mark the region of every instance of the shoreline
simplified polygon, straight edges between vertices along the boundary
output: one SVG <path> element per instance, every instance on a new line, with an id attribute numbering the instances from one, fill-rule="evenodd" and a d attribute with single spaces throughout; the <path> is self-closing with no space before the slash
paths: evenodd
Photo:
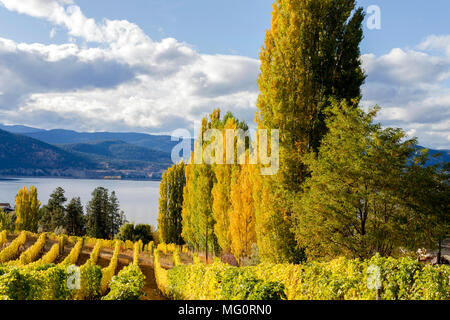
<path id="1" fill-rule="evenodd" d="M 115 178 L 91 178 L 85 177 L 79 178 L 81 177 L 61 176 L 1 176 L 0 174 L 0 181 L 12 181 L 24 179 L 28 178 L 45 179 L 52 179 L 73 180 L 89 180 L 96 181 L 94 180 L 103 181 L 141 181 L 143 182 L 148 181 L 159 182 L 161 181 L 160 177 L 159 179 L 133 179 L 123 178 L 119 179 Z"/>

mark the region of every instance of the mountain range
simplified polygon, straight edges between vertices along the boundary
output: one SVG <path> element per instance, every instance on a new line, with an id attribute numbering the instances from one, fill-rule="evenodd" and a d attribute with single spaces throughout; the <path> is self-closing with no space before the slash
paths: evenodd
<path id="1" fill-rule="evenodd" d="M 57 130 L 47 130 L 18 125 L 12 126 L 0 125 L 0 175 L 7 176 L 52 176 L 86 178 L 154 179 L 160 179 L 162 172 L 171 165 L 171 150 L 179 142 L 171 141 L 171 136 L 154 135 L 139 133 L 96 132 L 92 133 L 55 129 Z"/>
<path id="2" fill-rule="evenodd" d="M 61 129 L 47 130 L 18 125 L 10 126 L 0 124 L 0 176 L 43 176 L 102 179 L 106 178 L 125 179 L 160 179 L 164 171 L 172 164 L 171 157 L 171 150 L 178 142 L 172 141 L 170 136 L 128 132 L 79 132 Z M 437 150 L 429 149 L 430 158 L 427 165 L 431 165 L 450 161 L 450 150 Z M 418 151 L 424 147 L 417 146 Z"/>

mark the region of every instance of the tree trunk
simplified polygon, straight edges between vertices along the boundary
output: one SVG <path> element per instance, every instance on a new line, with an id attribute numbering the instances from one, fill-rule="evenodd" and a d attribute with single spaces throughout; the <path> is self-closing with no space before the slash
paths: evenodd
<path id="1" fill-rule="evenodd" d="M 437 264 L 441 264 L 442 247 L 442 240 L 443 239 L 439 238 L 438 245 L 437 263 Z"/>
<path id="2" fill-rule="evenodd" d="M 206 253 L 206 264 L 208 264 L 208 225 L 206 222 L 206 237 L 205 246 L 206 248 L 205 247 Z"/>

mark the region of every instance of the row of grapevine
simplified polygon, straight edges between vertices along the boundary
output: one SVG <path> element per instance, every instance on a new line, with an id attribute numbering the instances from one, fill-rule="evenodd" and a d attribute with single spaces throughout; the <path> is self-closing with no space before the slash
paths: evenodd
<path id="1" fill-rule="evenodd" d="M 370 259 L 364 261 L 341 258 L 328 262 L 311 262 L 297 265 L 291 264 L 261 264 L 257 266 L 239 268 L 227 265 L 217 260 L 212 264 L 205 266 L 194 255 L 194 263 L 189 265 L 181 265 L 177 263 L 175 267 L 169 270 L 162 268 L 159 262 L 159 253 L 156 249 L 154 257 L 155 275 L 158 287 L 167 296 L 173 299 L 197 299 L 201 300 L 232 299 L 260 299 L 321 300 L 349 300 L 353 299 L 368 300 L 377 298 L 377 290 L 383 300 L 414 300 L 418 299 L 433 300 L 450 300 L 450 266 L 446 265 L 433 266 L 424 264 L 409 258 L 384 258 L 377 255 Z"/>
<path id="2" fill-rule="evenodd" d="M 0 295 L 3 299 L 14 300 L 66 300 L 73 299 L 74 291 L 69 289 L 67 286 L 69 275 L 66 271 L 66 268 L 62 266 L 56 266 L 48 265 L 37 268 L 27 267 L 20 268 L 12 267 L 0 267 Z"/>
<path id="3" fill-rule="evenodd" d="M 88 261 L 85 263 L 90 263 L 95 264 L 97 263 L 99 254 L 102 247 L 102 241 L 100 238 L 96 243 L 90 255 L 90 257 Z"/>
<path id="4" fill-rule="evenodd" d="M 154 257 L 155 276 L 158 287 L 167 297 L 177 300 L 277 300 L 285 299 L 284 287 L 281 283 L 264 279 L 260 279 L 246 268 L 233 267 L 229 265 L 216 260 L 213 264 L 207 265 L 202 264 L 199 259 L 194 259 L 195 263 L 187 265 L 180 264 L 179 259 L 179 252 L 174 254 L 175 267 L 169 270 L 164 269 L 159 262 L 159 251 L 156 249 Z"/>
<path id="5" fill-rule="evenodd" d="M 139 254 L 143 249 L 142 245 L 142 241 L 134 243 L 133 262 L 122 269 L 118 274 L 119 275 L 113 277 L 109 285 L 110 291 L 107 295 L 102 298 L 102 300 L 137 300 L 144 294 L 143 290 L 145 283 L 145 277 L 138 265 L 139 261 Z"/>
<path id="6" fill-rule="evenodd" d="M 36 242 L 20 255 L 20 257 L 16 260 L 8 262 L 9 265 L 24 266 L 29 264 L 35 260 L 35 259 L 39 254 L 45 245 L 46 241 L 47 241 L 47 237 L 45 233 L 42 233 L 36 241 Z"/>
<path id="7" fill-rule="evenodd" d="M 84 245 L 86 246 L 90 246 L 94 247 L 99 241 L 101 246 L 101 247 L 106 248 L 114 249 L 115 245 L 117 240 L 112 240 L 100 239 L 89 237 L 85 236 L 87 237 L 84 237 Z"/>
<path id="8" fill-rule="evenodd" d="M 156 249 L 155 248 L 153 256 L 154 260 L 154 269 L 155 279 L 158 287 L 160 291 L 164 294 L 169 297 L 169 293 L 168 288 L 169 284 L 168 277 L 168 270 L 164 269 L 161 265 L 159 260 L 159 256 L 160 250 Z"/>
<path id="9" fill-rule="evenodd" d="M 286 289 L 287 298 L 294 300 L 307 300 L 316 299 L 338 300 L 343 299 L 348 300 L 353 299 L 367 300 L 376 299 L 377 287 L 381 292 L 381 299 L 388 300 L 450 300 L 450 265 L 431 265 L 422 263 L 410 258 L 385 258 L 377 255 L 364 261 L 341 258 L 325 263 L 314 262 L 298 265 L 281 264 L 277 265 L 261 265 L 249 268 L 260 278 L 270 279 L 283 283 Z"/>
<path id="10" fill-rule="evenodd" d="M 114 240 L 114 252 L 108 267 L 102 269 L 96 264 L 102 247 L 111 245 L 111 240 L 96 239 L 94 247 L 87 262 L 76 271 L 78 267 L 73 267 L 69 273 L 68 267 L 76 263 L 83 248 L 85 240 L 92 245 L 92 238 L 83 238 L 62 236 L 60 237 L 50 233 L 41 234 L 35 243 L 21 255 L 19 259 L 9 264 L 0 264 L 0 298 L 15 300 L 35 300 L 82 299 L 86 300 L 97 299 L 106 293 L 109 285 L 111 290 L 108 298 L 104 297 L 106 301 L 113 296 L 120 300 L 138 299 L 142 296 L 145 278 L 138 265 L 140 252 L 144 249 L 142 241 L 133 243 L 133 262 L 115 276 L 118 263 L 118 258 L 123 242 Z M 28 232 L 23 232 L 2 251 L 4 259 L 8 261 L 17 254 L 20 246 L 24 244 L 27 238 Z M 67 242 L 74 243 L 74 246 L 67 257 L 58 265 L 52 264 L 62 252 L 61 248 Z M 41 251 L 47 239 L 57 241 L 46 254 L 36 261 L 32 262 Z M 72 272 L 79 272 L 79 285 L 76 279 L 74 283 L 75 287 L 71 289 L 67 285 Z M 7 235 L 2 232 L 1 239 Z M 23 291 L 19 288 L 28 288 Z M 18 265 L 22 268 L 14 268 Z"/>
<path id="11" fill-rule="evenodd" d="M 60 254 L 60 245 L 59 243 L 55 243 L 48 252 L 44 255 L 38 260 L 28 265 L 26 265 L 31 267 L 44 265 L 53 263 Z"/>
<path id="12" fill-rule="evenodd" d="M 134 243 L 133 258 L 133 264 L 138 265 L 139 263 L 139 255 L 142 250 L 142 241 L 141 241 Z"/>
<path id="13" fill-rule="evenodd" d="M 83 239 L 81 238 L 79 238 L 75 245 L 72 249 L 68 256 L 59 264 L 63 265 L 75 265 L 78 259 L 83 247 Z"/>
<path id="14" fill-rule="evenodd" d="M 104 294 L 107 290 L 109 284 L 115 273 L 116 267 L 117 269 L 118 260 L 118 256 L 120 251 L 121 243 L 118 241 L 115 246 L 113 254 L 109 264 L 108 267 L 104 268 L 101 270 L 102 274 L 101 283 L 101 294 Z"/>
<path id="15" fill-rule="evenodd" d="M 0 252 L 0 264 L 8 261 L 15 257 L 18 253 L 20 247 L 25 244 L 27 237 L 27 233 L 26 231 L 22 231 L 9 245 L 1 251 Z"/>
<path id="16" fill-rule="evenodd" d="M 0 250 L 1 248 L 7 241 L 7 232 L 8 231 L 4 230 L 0 232 Z"/>

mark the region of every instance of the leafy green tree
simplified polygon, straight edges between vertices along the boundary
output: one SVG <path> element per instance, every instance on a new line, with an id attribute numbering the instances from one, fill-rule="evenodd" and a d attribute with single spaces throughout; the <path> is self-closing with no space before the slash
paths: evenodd
<path id="1" fill-rule="evenodd" d="M 66 208 L 65 223 L 65 229 L 69 235 L 78 236 L 83 236 L 86 232 L 86 221 L 84 214 L 84 210 L 79 197 L 72 199 L 68 204 Z"/>
<path id="2" fill-rule="evenodd" d="M 141 240 L 145 244 L 149 243 L 149 242 L 154 240 L 153 235 L 153 231 L 154 233 L 153 227 L 147 224 L 137 224 L 134 231 L 135 237 L 135 242 Z"/>
<path id="3" fill-rule="evenodd" d="M 263 200 L 257 195 L 255 201 L 262 205 L 256 205 L 256 227 L 258 231 L 258 246 L 263 259 L 276 262 L 289 261 L 293 262 L 298 261 L 302 251 L 297 246 L 292 231 L 292 216 L 295 199 L 302 190 L 302 185 L 309 174 L 303 158 L 310 150 L 317 151 L 323 136 L 327 131 L 324 110 L 331 96 L 349 101 L 361 98 L 360 88 L 365 78 L 361 66 L 359 45 L 363 37 L 362 26 L 364 16 L 362 8 L 356 8 L 356 0 L 277 0 L 273 7 L 272 22 L 271 29 L 266 32 L 265 43 L 260 54 L 261 66 L 261 73 L 258 79 L 260 94 L 257 101 L 258 113 L 256 119 L 259 129 L 280 129 L 280 170 L 276 176 L 263 177 L 258 183 L 260 190 L 267 193 Z"/>
<path id="4" fill-rule="evenodd" d="M 403 215 L 403 210 L 400 201 L 408 159 L 413 155 L 416 139 L 405 140 L 405 133 L 400 129 L 381 129 L 380 125 L 373 122 L 378 109 L 372 110 L 367 114 L 358 107 L 349 105 L 344 102 L 333 102 L 330 108 L 327 123 L 329 131 L 322 141 L 318 154 L 312 152 L 304 159 L 312 173 L 305 185 L 305 192 L 300 197 L 295 217 L 297 222 L 295 230 L 298 241 L 306 247 L 308 257 L 327 259 L 342 255 L 351 258 L 367 258 L 377 253 L 387 256 L 392 254 L 393 250 L 404 243 L 397 230 Z"/>
<path id="5" fill-rule="evenodd" d="M 450 207 L 449 203 L 450 199 L 450 164 L 446 163 L 442 165 L 427 166 L 426 163 L 429 158 L 428 150 L 425 150 L 414 158 L 414 162 L 409 165 L 405 177 L 402 201 L 402 205 L 407 208 L 403 217 L 402 226 L 399 231 L 407 241 L 407 246 L 412 249 L 423 247 L 434 249 L 438 249 L 438 263 L 441 261 L 443 241 L 450 236 Z M 414 233 L 414 237 L 410 236 Z"/>
<path id="6" fill-rule="evenodd" d="M 121 228 L 119 232 L 116 236 L 117 239 L 124 241 L 129 240 L 135 242 L 142 240 L 143 243 L 148 243 L 154 240 L 153 233 L 154 231 L 151 225 L 145 224 L 137 224 L 135 227 L 134 223 L 125 223 Z"/>
<path id="7" fill-rule="evenodd" d="M 110 196 L 109 199 L 109 209 L 108 220 L 110 227 L 110 237 L 114 237 L 119 231 L 122 225 L 127 222 L 126 218 L 124 213 L 120 208 L 119 202 L 117 197 L 115 191 L 112 191 Z"/>
<path id="8" fill-rule="evenodd" d="M 17 217 L 15 226 L 18 231 L 25 230 L 33 232 L 37 232 L 38 224 L 39 216 L 38 216 L 41 203 L 38 199 L 37 189 L 32 185 L 29 190 L 25 187 L 19 190 L 16 199 L 16 205 L 15 209 Z"/>
<path id="9" fill-rule="evenodd" d="M 217 242 L 214 232 L 214 225 L 215 223 L 213 215 L 212 206 L 213 200 L 211 192 L 215 182 L 215 175 L 211 164 L 206 164 L 203 158 L 201 163 L 195 163 L 194 159 L 194 153 L 192 153 L 190 161 L 186 167 L 186 185 L 184 189 L 184 194 L 182 214 L 182 236 L 185 241 L 198 249 L 205 249 L 207 258 L 210 250 L 216 251 L 218 249 Z M 199 137 L 203 137 L 203 133 L 208 129 L 215 127 L 220 121 L 220 110 L 214 110 L 209 117 L 209 122 L 206 117 L 202 119 L 202 127 L 199 133 Z M 199 139 L 195 144 L 196 153 L 203 152 L 207 144 L 203 139 Z M 202 144 L 198 143 L 202 140 Z"/>
<path id="10" fill-rule="evenodd" d="M 165 243 L 175 243 L 180 245 L 185 243 L 181 235 L 182 231 L 182 217 L 183 195 L 183 190 L 185 186 L 185 166 L 184 162 L 180 162 L 180 163 L 171 167 L 163 174 L 161 183 L 160 184 L 160 192 L 158 218 L 158 229 L 160 236 L 160 240 Z"/>
<path id="11" fill-rule="evenodd" d="M 86 208 L 86 221 L 87 219 L 86 229 L 87 235 L 97 238 L 109 239 L 113 238 L 120 229 L 120 228 L 126 221 L 124 214 L 120 209 L 118 201 L 114 191 L 109 195 L 108 189 L 101 187 L 97 187 L 92 193 L 92 198 Z"/>
<path id="12" fill-rule="evenodd" d="M 65 196 L 65 189 L 59 187 L 54 190 L 49 199 L 47 205 L 43 206 L 40 211 L 39 228 L 41 231 L 48 232 L 53 232 L 56 228 L 61 227 L 65 228 L 65 220 L 64 222 L 65 214 L 65 207 L 64 205 L 67 200 Z"/>

